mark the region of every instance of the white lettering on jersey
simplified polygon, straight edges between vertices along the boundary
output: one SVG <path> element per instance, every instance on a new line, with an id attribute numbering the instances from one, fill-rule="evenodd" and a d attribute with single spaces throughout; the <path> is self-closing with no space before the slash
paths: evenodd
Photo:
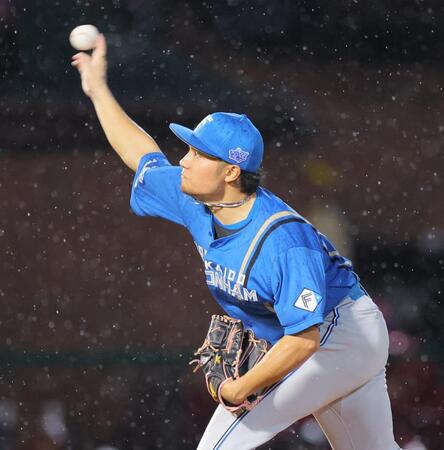
<path id="1" fill-rule="evenodd" d="M 231 288 L 229 280 L 228 280 L 220 273 L 216 272 L 215 274 L 215 278 L 216 286 L 223 291 L 228 293 L 231 294 Z"/>
<path id="2" fill-rule="evenodd" d="M 241 285 L 237 283 L 235 283 L 232 290 L 231 295 L 235 297 L 239 300 L 243 300 L 243 293 L 241 289 Z"/>
<path id="3" fill-rule="evenodd" d="M 243 288 L 244 300 L 247 301 L 256 302 L 258 301 L 256 291 L 254 290 L 249 290 L 245 288 Z"/>
<path id="4" fill-rule="evenodd" d="M 245 274 L 239 273 L 239 274 L 234 270 L 222 266 L 211 261 L 205 259 L 207 252 L 205 248 L 195 242 L 196 247 L 204 263 L 204 269 L 207 285 L 216 287 L 241 301 L 258 302 L 257 294 L 256 290 L 250 290 L 243 286 L 245 281 Z"/>
<path id="5" fill-rule="evenodd" d="M 228 280 L 230 281 L 234 281 L 236 274 L 236 272 L 235 271 L 230 269 L 228 275 Z"/>
<path id="6" fill-rule="evenodd" d="M 206 249 L 195 242 L 194 242 L 198 251 L 198 252 L 201 257 L 203 261 L 207 252 L 207 250 Z"/>
<path id="7" fill-rule="evenodd" d="M 134 188 L 136 188 L 138 184 L 143 184 L 144 182 L 144 176 L 147 171 L 157 166 L 153 165 L 158 162 L 158 159 L 154 158 L 145 162 L 145 163 L 134 183 Z"/>
<path id="8" fill-rule="evenodd" d="M 245 274 L 240 273 L 238 277 L 237 283 L 243 285 L 245 281 Z"/>

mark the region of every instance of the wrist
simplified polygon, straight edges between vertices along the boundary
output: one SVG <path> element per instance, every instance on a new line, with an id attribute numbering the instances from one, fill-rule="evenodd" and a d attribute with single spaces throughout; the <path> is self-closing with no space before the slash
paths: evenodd
<path id="1" fill-rule="evenodd" d="M 249 394 L 249 393 L 246 387 L 243 377 L 242 377 L 235 380 L 232 385 L 232 394 L 237 403 L 241 403 L 246 399 Z"/>
<path id="2" fill-rule="evenodd" d="M 235 393 L 237 398 L 242 402 L 250 395 L 250 392 L 248 391 L 247 386 L 243 377 L 236 379 L 236 388 Z"/>
<path id="3" fill-rule="evenodd" d="M 90 95 L 91 100 L 94 102 L 98 102 L 105 96 L 109 95 L 110 91 L 106 81 L 102 81 L 104 82 L 99 83 L 94 86 L 91 86 L 89 95 Z"/>

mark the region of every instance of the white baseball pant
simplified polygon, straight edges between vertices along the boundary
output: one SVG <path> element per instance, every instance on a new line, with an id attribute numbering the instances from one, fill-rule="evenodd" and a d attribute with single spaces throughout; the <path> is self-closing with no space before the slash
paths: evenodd
<path id="1" fill-rule="evenodd" d="M 321 348 L 299 368 L 289 374 L 275 386 L 253 410 L 236 417 L 219 405 L 215 411 L 198 446 L 198 450 L 250 450 L 270 440 L 278 433 L 300 419 L 313 414 L 334 450 L 400 450 L 394 439 L 391 409 L 385 379 L 385 366 L 388 355 L 388 332 L 382 313 L 369 296 L 363 296 L 356 300 L 345 299 L 327 316 L 320 327 L 321 337 Z"/>

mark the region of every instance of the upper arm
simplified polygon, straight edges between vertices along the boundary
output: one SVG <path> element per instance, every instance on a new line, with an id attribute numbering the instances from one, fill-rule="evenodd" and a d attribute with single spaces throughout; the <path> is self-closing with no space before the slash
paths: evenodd
<path id="1" fill-rule="evenodd" d="M 137 172 L 140 165 L 140 162 L 144 156 L 148 155 L 152 153 L 162 153 L 159 151 L 160 152 L 154 151 L 150 152 L 142 151 L 138 151 L 140 152 L 135 152 L 129 153 L 122 155 L 122 159 L 125 164 L 132 170 L 135 172 Z"/>
<path id="2" fill-rule="evenodd" d="M 304 247 L 293 247 L 277 257 L 272 269 L 272 285 L 274 300 L 274 308 L 280 322 L 284 329 L 284 335 L 293 335 L 323 322 L 323 316 L 326 300 L 325 271 L 323 257 L 320 251 Z"/>
<path id="3" fill-rule="evenodd" d="M 131 123 L 135 126 L 137 132 L 130 135 L 130 138 L 127 143 L 127 151 L 121 154 L 122 159 L 127 166 L 135 172 L 137 171 L 140 164 L 141 159 L 147 155 L 156 154 L 161 154 L 164 156 L 161 150 L 154 139 L 149 135 L 138 125 L 134 122 Z"/>
<path id="4" fill-rule="evenodd" d="M 134 178 L 131 195 L 130 205 L 135 214 L 142 216 L 149 216 L 160 217 L 185 226 L 182 210 L 182 205 L 184 201 L 184 195 L 181 191 L 180 186 L 180 168 L 176 166 L 171 166 L 163 153 L 150 153 L 143 156 L 140 160 L 138 168 Z"/>

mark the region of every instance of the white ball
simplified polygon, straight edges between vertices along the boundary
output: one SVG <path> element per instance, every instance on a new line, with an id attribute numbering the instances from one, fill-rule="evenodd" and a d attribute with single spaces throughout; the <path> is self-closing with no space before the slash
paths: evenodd
<path id="1" fill-rule="evenodd" d="M 93 25 L 86 24 L 78 26 L 71 31 L 69 38 L 70 44 L 76 49 L 81 51 L 90 50 L 94 48 L 96 44 L 97 37 L 99 36 L 99 32 L 97 28 Z"/>

